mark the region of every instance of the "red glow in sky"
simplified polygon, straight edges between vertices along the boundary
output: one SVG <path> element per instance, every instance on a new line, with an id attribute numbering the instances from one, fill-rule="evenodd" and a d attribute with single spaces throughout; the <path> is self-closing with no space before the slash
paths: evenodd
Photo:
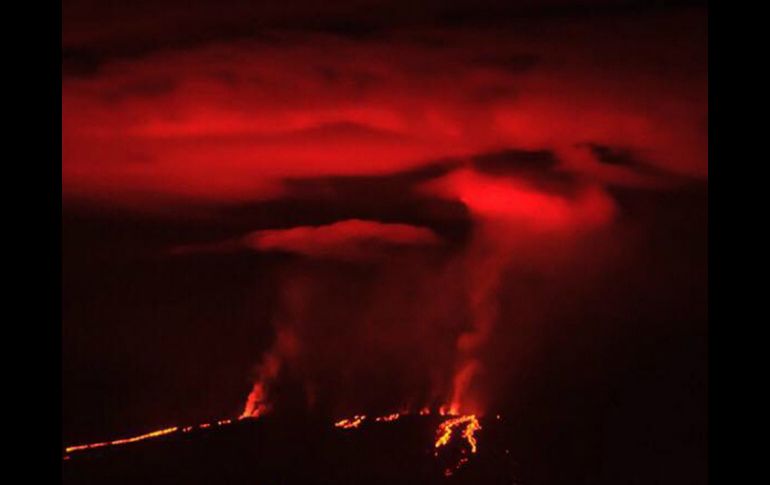
<path id="1" fill-rule="evenodd" d="M 705 178 L 706 88 L 697 60 L 706 55 L 696 37 L 679 34 L 670 24 L 652 18 L 643 28 L 634 23 L 629 29 L 659 29 L 661 42 L 672 40 L 665 52 L 629 34 L 622 44 L 597 43 L 595 29 L 610 27 L 591 23 L 552 26 L 552 32 L 432 31 L 423 34 L 436 43 L 422 42 L 414 32 L 396 32 L 389 40 L 355 40 L 320 34 L 283 34 L 275 44 L 237 41 L 155 52 L 139 58 L 116 59 L 91 76 L 63 78 L 63 185 L 65 197 L 95 197 L 114 203 L 152 204 L 149 198 L 236 201 L 281 197 L 285 178 L 392 173 L 450 157 L 462 157 L 512 147 L 529 150 L 554 149 L 566 169 L 606 183 L 650 183 L 645 177 L 626 168 L 599 164 L 584 145 L 589 142 L 631 150 L 651 166 L 681 174 Z"/>

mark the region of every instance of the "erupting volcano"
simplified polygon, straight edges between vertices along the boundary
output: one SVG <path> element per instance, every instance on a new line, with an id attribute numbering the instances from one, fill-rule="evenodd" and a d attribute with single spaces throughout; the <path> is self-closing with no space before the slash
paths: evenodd
<path id="1" fill-rule="evenodd" d="M 631 1 L 482 2 L 391 2 L 342 0 L 320 8 L 310 3 L 166 1 L 130 4 L 67 0 L 63 25 L 62 112 L 64 474 L 67 484 L 428 483 L 613 485 L 625 483 L 703 482 L 707 270 L 708 120 L 705 8 Z"/>

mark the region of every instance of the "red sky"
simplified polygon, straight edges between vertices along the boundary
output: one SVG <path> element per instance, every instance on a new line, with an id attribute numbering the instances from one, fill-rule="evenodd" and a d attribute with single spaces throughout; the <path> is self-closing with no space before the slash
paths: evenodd
<path id="1" fill-rule="evenodd" d="M 698 14 L 686 13 L 661 16 L 653 13 L 631 19 L 612 17 L 533 21 L 504 28 L 406 28 L 363 39 L 313 32 L 270 32 L 267 39 L 216 40 L 183 48 L 159 47 L 143 55 L 107 58 L 96 72 L 81 76 L 65 75 L 63 82 L 63 186 L 65 198 L 95 198 L 114 204 L 149 204 L 148 200 L 245 201 L 280 197 L 285 191 L 284 179 L 339 175 L 376 175 L 403 171 L 452 157 L 461 158 L 508 148 L 555 151 L 562 169 L 603 183 L 630 184 L 656 183 L 638 169 L 643 166 L 705 180 L 707 175 L 706 138 L 707 116 L 704 26 Z M 622 149 L 633 154 L 641 167 L 619 167 L 600 163 L 588 147 L 588 143 Z"/>

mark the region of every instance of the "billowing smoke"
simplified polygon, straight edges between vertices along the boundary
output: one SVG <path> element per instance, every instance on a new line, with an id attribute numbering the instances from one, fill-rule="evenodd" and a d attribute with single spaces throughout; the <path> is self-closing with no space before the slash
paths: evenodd
<path id="1" fill-rule="evenodd" d="M 485 345 L 492 336 L 498 321 L 502 279 L 514 261 L 532 257 L 532 249 L 543 242 L 558 242 L 568 246 L 571 238 L 611 222 L 615 207 L 611 199 L 598 187 L 581 188 L 572 200 L 561 195 L 544 193 L 520 180 L 483 176 L 471 171 L 460 171 L 432 185 L 433 189 L 445 196 L 458 198 L 469 208 L 475 223 L 475 230 L 469 245 L 462 255 L 465 265 L 466 296 L 471 326 L 458 337 L 454 381 L 449 407 L 452 412 L 480 412 L 478 406 L 485 401 L 484 396 L 475 396 L 469 391 L 475 379 L 484 369 L 483 354 L 488 350 Z"/>
<path id="2" fill-rule="evenodd" d="M 280 251 L 297 255 L 283 275 L 278 314 L 275 319 L 276 343 L 264 356 L 243 415 L 258 416 L 275 400 L 304 398 L 307 407 L 324 413 L 387 412 L 428 408 L 453 413 L 483 413 L 489 401 L 488 390 L 501 385 L 497 371 L 486 362 L 489 340 L 508 332 L 497 332 L 495 327 L 517 325 L 517 321 L 500 321 L 499 306 L 503 297 L 517 299 L 518 295 L 503 295 L 501 289 L 505 278 L 521 278 L 522 268 L 541 273 L 573 255 L 571 246 L 583 236 L 611 224 L 616 208 L 612 198 L 598 185 L 572 181 L 568 193 L 543 190 L 536 182 L 520 176 L 494 176 L 465 167 L 415 187 L 416 192 L 463 203 L 473 224 L 468 239 L 455 247 L 439 243 L 429 228 L 351 220 L 313 228 L 305 227 L 255 232 L 242 240 L 242 246 L 257 251 Z M 285 391 L 290 381 L 298 383 L 302 390 Z"/>

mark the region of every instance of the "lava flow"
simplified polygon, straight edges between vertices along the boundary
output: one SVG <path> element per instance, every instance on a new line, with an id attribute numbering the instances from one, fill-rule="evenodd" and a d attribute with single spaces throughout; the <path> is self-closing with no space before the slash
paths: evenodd
<path id="1" fill-rule="evenodd" d="M 449 416 L 449 418 L 441 422 L 436 431 L 435 449 L 434 456 L 438 457 L 439 449 L 448 445 L 458 433 L 468 446 L 461 449 L 462 456 L 455 463 L 444 470 L 445 476 L 450 476 L 468 462 L 467 449 L 472 453 L 476 453 L 478 444 L 475 433 L 482 428 L 476 415 L 458 415 L 442 407 L 437 414 L 444 416 Z M 137 436 L 109 441 L 66 447 L 63 459 L 69 461 L 71 453 L 79 451 L 111 446 L 117 446 L 176 433 L 187 433 L 197 429 L 205 429 L 224 426 L 233 423 L 233 419 L 224 419 L 216 421 L 181 427 L 177 426 L 161 429 Z M 360 414 L 334 422 L 334 427 L 346 430 L 360 428 L 367 419 L 366 415 Z M 371 421 L 382 423 L 388 423 L 393 422 L 410 413 L 404 411 L 373 417 Z M 416 414 L 423 416 L 432 413 L 429 409 L 424 408 Z M 239 420 L 250 419 L 242 416 Z"/>
<path id="2" fill-rule="evenodd" d="M 448 415 L 453 417 L 442 422 L 437 429 L 437 436 L 434 446 L 437 449 L 447 445 L 451 440 L 455 429 L 464 426 L 461 436 L 468 443 L 471 453 L 476 453 L 478 444 L 475 432 L 482 429 L 477 416 L 473 414 L 465 415 L 458 415 L 442 407 L 439 413 L 441 416 Z M 342 419 L 334 423 L 335 427 L 346 429 L 358 428 L 367 417 L 364 415 L 356 415 L 351 418 Z M 393 413 L 373 418 L 377 422 L 391 422 L 400 418 L 402 414 L 410 414 L 408 413 Z M 430 413 L 423 410 L 418 414 L 423 415 Z"/>
<path id="3" fill-rule="evenodd" d="M 334 423 L 335 427 L 346 429 L 356 428 L 360 426 L 360 425 L 366 417 L 365 415 L 357 415 L 352 418 L 348 419 L 343 419 Z"/>
<path id="4" fill-rule="evenodd" d="M 63 458 L 66 460 L 70 459 L 69 453 L 86 450 L 111 446 L 117 446 L 137 442 L 178 432 L 187 433 L 196 429 L 206 429 L 215 426 L 223 426 L 231 424 L 234 420 L 230 419 L 221 419 L 212 423 L 207 422 L 199 424 L 196 426 L 191 425 L 182 427 L 175 426 L 157 430 L 133 437 L 118 439 L 109 441 L 92 443 L 88 444 L 70 446 L 65 448 L 65 454 Z"/>
<path id="5" fill-rule="evenodd" d="M 176 432 L 179 428 L 177 426 L 158 430 L 141 435 L 133 437 L 103 442 L 72 446 L 66 448 L 64 452 L 68 453 L 82 450 L 98 448 L 102 447 L 119 445 L 136 442 L 165 435 Z M 68 458 L 65 454 L 65 459 Z"/>
<path id="6" fill-rule="evenodd" d="M 477 440 L 475 436 L 475 432 L 481 429 L 480 423 L 475 415 L 465 415 L 453 418 L 442 422 L 437 431 L 437 438 L 434 445 L 437 449 L 448 444 L 450 442 L 454 429 L 464 424 L 465 426 L 461 436 L 468 442 L 472 453 L 476 453 L 477 449 Z"/>
<path id="7" fill-rule="evenodd" d="M 400 417 L 400 413 L 393 413 L 388 415 L 376 417 L 374 421 L 381 422 L 390 422 L 396 420 Z"/>
<path id="8" fill-rule="evenodd" d="M 475 433 L 482 429 L 476 414 L 460 415 L 447 406 L 442 406 L 439 410 L 440 416 L 453 416 L 440 424 L 437 430 L 434 446 L 436 450 L 433 456 L 438 456 L 438 449 L 447 446 L 451 441 L 456 429 L 462 428 L 461 436 L 467 443 L 471 453 L 477 453 L 478 443 Z M 335 422 L 334 426 L 339 428 L 346 429 L 358 428 L 365 419 L 366 415 L 355 415 L 355 416 Z M 403 415 L 410 413 L 394 413 L 374 418 L 375 422 L 391 422 L 398 419 Z M 445 470 L 445 475 L 449 476 L 469 461 L 467 457 L 461 457 L 455 465 Z M 431 414 L 429 409 L 423 408 L 418 415 Z M 465 449 L 461 452 L 465 455 Z"/>

